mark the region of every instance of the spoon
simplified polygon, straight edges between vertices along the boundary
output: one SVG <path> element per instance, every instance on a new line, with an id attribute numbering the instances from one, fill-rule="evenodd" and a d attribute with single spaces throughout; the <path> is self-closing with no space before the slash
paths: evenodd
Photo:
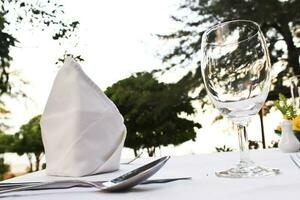
<path id="1" fill-rule="evenodd" d="M 83 184 L 80 182 L 72 183 L 66 184 L 66 183 L 58 185 L 59 184 L 46 185 L 34 188 L 26 189 L 29 190 L 42 190 L 61 189 L 67 189 L 75 187 L 92 187 L 89 185 Z M 183 180 L 191 180 L 191 177 L 177 177 L 175 178 L 170 178 L 156 179 L 146 180 L 139 184 L 145 185 L 148 184 L 155 184 L 166 183 Z M 33 185 L 34 184 L 45 183 L 43 182 L 31 182 L 25 181 L 27 182 L 9 182 L 1 183 L 0 181 L 0 191 L 5 189 L 17 187 Z M 90 181 L 96 184 L 101 184 L 99 183 L 107 182 L 105 181 Z"/>
<path id="2" fill-rule="evenodd" d="M 22 191 L 40 187 L 49 185 L 53 185 L 53 184 L 58 186 L 64 184 L 76 184 L 78 183 L 91 186 L 103 191 L 112 192 L 118 191 L 127 190 L 143 182 L 150 177 L 156 173 L 168 160 L 171 156 L 166 156 L 151 162 L 138 168 L 124 174 L 120 176 L 109 181 L 96 183 L 94 182 L 82 180 L 67 180 L 53 181 L 40 183 L 29 185 L 12 188 L 1 190 L 0 194 L 11 192 Z"/>

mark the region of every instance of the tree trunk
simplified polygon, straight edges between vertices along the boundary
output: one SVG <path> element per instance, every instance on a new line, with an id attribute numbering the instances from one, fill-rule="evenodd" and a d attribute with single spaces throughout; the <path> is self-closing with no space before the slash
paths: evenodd
<path id="1" fill-rule="evenodd" d="M 133 149 L 134 153 L 134 156 L 137 157 L 138 155 L 138 150 L 137 149 Z"/>
<path id="2" fill-rule="evenodd" d="M 41 170 L 42 165 L 41 167 L 40 163 L 42 158 L 43 158 L 44 154 L 43 152 L 41 153 L 39 153 L 35 154 L 36 160 L 36 166 L 35 171 L 37 171 Z"/>
<path id="3" fill-rule="evenodd" d="M 299 55 L 300 53 L 299 48 L 296 47 L 294 43 L 293 38 L 288 22 L 282 20 L 279 25 L 278 25 L 275 27 L 280 33 L 283 37 L 287 45 L 288 55 L 288 65 L 293 68 L 293 70 L 296 75 L 300 75 L 300 70 Z"/>
<path id="4" fill-rule="evenodd" d="M 155 154 L 155 149 L 156 151 L 155 147 L 149 147 L 151 148 L 147 148 L 147 152 L 149 156 L 149 157 L 153 157 Z"/>
<path id="5" fill-rule="evenodd" d="M 30 153 L 26 153 L 27 157 L 29 161 L 29 172 L 32 172 L 33 170 L 32 156 Z"/>
<path id="6" fill-rule="evenodd" d="M 35 165 L 35 171 L 39 171 L 40 167 L 40 161 L 41 157 L 39 156 L 42 154 L 34 154 L 35 156 L 36 162 L 35 163 L 36 167 Z"/>
<path id="7" fill-rule="evenodd" d="M 263 149 L 267 148 L 266 147 L 265 137 L 264 126 L 263 115 L 264 117 L 264 105 L 259 112 L 260 122 L 261 127 L 262 141 Z"/>

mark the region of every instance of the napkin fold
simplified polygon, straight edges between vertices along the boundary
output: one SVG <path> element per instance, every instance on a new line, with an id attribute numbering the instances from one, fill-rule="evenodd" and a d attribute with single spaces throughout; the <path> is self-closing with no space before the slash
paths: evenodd
<path id="1" fill-rule="evenodd" d="M 55 79 L 40 123 L 42 132 L 42 138 L 45 150 L 46 162 L 46 172 L 48 175 L 63 176 L 84 176 L 113 171 L 119 169 L 120 165 L 120 158 L 126 135 L 126 128 L 123 121 L 123 118 L 114 104 L 101 90 L 83 71 L 80 65 L 71 58 L 67 58 L 63 66 L 59 71 Z"/>

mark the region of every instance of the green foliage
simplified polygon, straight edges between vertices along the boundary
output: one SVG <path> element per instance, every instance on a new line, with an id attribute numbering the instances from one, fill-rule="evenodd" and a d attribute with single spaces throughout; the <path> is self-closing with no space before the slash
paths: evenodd
<path id="1" fill-rule="evenodd" d="M 79 25 L 79 21 L 73 21 L 69 22 L 63 18 L 64 11 L 63 10 L 63 6 L 59 4 L 54 2 L 54 0 L 38 0 L 30 1 L 8 0 L 0 0 L 0 69 L 0 96 L 3 94 L 10 94 L 12 86 L 10 75 L 10 64 L 13 59 L 10 54 L 11 47 L 15 47 L 18 41 L 13 33 L 17 30 L 21 29 L 22 26 L 29 25 L 36 29 L 45 30 L 49 30 L 49 26 L 54 30 L 52 38 L 53 40 L 57 40 L 69 38 Z"/>
<path id="2" fill-rule="evenodd" d="M 166 146 L 170 144 L 177 145 L 189 140 L 194 140 L 196 136 L 195 128 L 200 128 L 201 125 L 183 117 L 180 117 L 180 114 L 191 115 L 194 113 L 194 109 L 191 104 L 192 98 L 189 97 L 188 92 L 181 83 L 175 84 L 167 84 L 158 82 L 151 73 L 142 72 L 120 81 L 107 88 L 106 93 L 109 98 L 116 104 L 124 118 L 125 124 L 127 128 L 127 137 L 125 142 L 125 146 L 133 149 L 136 154 L 139 149 L 147 149 L 149 156 L 153 156 L 157 147 Z"/>
<path id="3" fill-rule="evenodd" d="M 287 99 L 283 94 L 279 93 L 279 99 L 274 102 L 274 106 L 282 113 L 285 119 L 290 120 L 294 119 L 297 115 L 296 110 L 291 102 L 290 104 Z"/>
<path id="4" fill-rule="evenodd" d="M 12 145 L 14 141 L 14 135 L 11 135 L 5 134 L 1 132 L 0 133 L 0 154 L 2 154 L 6 152 L 9 152 L 12 147 Z"/>
<path id="5" fill-rule="evenodd" d="M 59 57 L 58 61 L 54 64 L 59 65 L 63 65 L 65 61 L 65 59 L 69 57 L 73 58 L 76 62 L 81 62 L 85 60 L 80 56 L 82 55 L 75 56 L 66 52 L 65 53 L 60 59 Z"/>
<path id="6" fill-rule="evenodd" d="M 224 145 L 220 147 L 215 147 L 216 151 L 219 152 L 231 152 L 234 150 L 232 148 L 228 147 L 225 145 Z"/>
<path id="7" fill-rule="evenodd" d="M 290 91 L 287 87 L 283 85 L 284 80 L 294 74 L 300 75 L 300 66 L 299 62 L 300 46 L 300 39 L 299 35 L 300 29 L 300 1 L 286 0 L 288 1 L 274 0 L 266 0 L 264 1 L 258 0 L 183 0 L 178 13 L 171 18 L 178 23 L 181 28 L 174 32 L 166 35 L 159 35 L 161 39 L 170 40 L 171 44 L 176 44 L 171 51 L 164 55 L 162 59 L 169 68 L 174 67 L 184 67 L 194 65 L 198 66 L 195 73 L 183 76 L 190 90 L 199 87 L 199 94 L 198 98 L 202 101 L 202 104 L 206 104 L 206 92 L 203 86 L 200 70 L 200 56 L 201 38 L 204 31 L 209 27 L 220 22 L 238 19 L 247 19 L 255 21 L 259 23 L 267 41 L 271 58 L 271 63 L 282 67 L 275 70 L 279 72 L 273 80 L 273 85 L 268 97 L 269 100 L 276 100 L 279 92 L 281 92 L 288 97 L 290 96 Z"/>
<path id="8" fill-rule="evenodd" d="M 10 47 L 15 46 L 15 44 L 17 40 L 11 35 L 6 32 L 5 31 L 5 27 L 8 23 L 5 18 L 6 11 L 5 11 L 2 6 L 2 9 L 0 9 L 0 58 L 0 96 L 4 93 L 9 92 L 11 88 L 11 84 L 9 82 L 9 72 L 10 62 L 13 58 L 9 55 Z"/>
<path id="9" fill-rule="evenodd" d="M 260 145 L 259 144 L 260 142 L 259 141 L 249 140 L 248 143 L 248 148 L 251 149 L 258 149 Z"/>
<path id="10" fill-rule="evenodd" d="M 258 149 L 260 145 L 259 144 L 260 142 L 259 141 L 249 140 L 248 143 L 248 148 L 251 149 Z M 219 152 L 232 152 L 233 150 L 232 148 L 228 147 L 225 145 L 224 145 L 220 147 L 215 147 L 216 151 Z M 275 145 L 272 143 L 273 146 L 272 147 L 268 147 L 271 148 L 275 148 L 273 147 Z"/>
<path id="11" fill-rule="evenodd" d="M 3 180 L 3 177 L 4 173 L 8 172 L 10 170 L 10 166 L 4 163 L 4 158 L 0 158 L 0 180 Z"/>
<path id="12" fill-rule="evenodd" d="M 64 13 L 63 6 L 55 2 L 55 0 L 34 0 L 30 1 L 8 0 L 0 0 L 0 97 L 5 93 L 11 97 L 26 97 L 26 95 L 19 87 L 15 87 L 15 85 L 23 85 L 27 83 L 23 80 L 10 69 L 10 65 L 13 59 L 10 53 L 11 49 L 19 45 L 19 42 L 16 36 L 16 32 L 21 29 L 30 27 L 36 30 L 46 31 L 53 30 L 52 35 L 49 39 L 59 42 L 63 39 L 68 39 L 74 34 L 79 25 L 79 21 L 70 21 L 65 18 Z M 6 127 L 3 122 L 6 117 L 7 111 L 4 102 L 0 99 L 0 130 L 4 130 Z M 81 58 L 77 56 L 78 59 Z"/>
<path id="13" fill-rule="evenodd" d="M 42 157 L 44 154 L 44 149 L 42 141 L 40 124 L 40 120 L 41 116 L 39 115 L 34 117 L 26 124 L 22 125 L 19 131 L 15 135 L 14 142 L 10 151 L 16 153 L 20 155 L 26 154 L 29 160 L 30 164 L 30 170 L 28 171 L 33 171 L 32 157 L 34 156 L 36 161 L 36 166 L 35 171 L 38 171 L 40 168 L 40 161 Z"/>
<path id="14" fill-rule="evenodd" d="M 0 100 L 0 132 L 5 130 L 9 127 L 5 124 L 5 121 L 8 117 L 10 113 L 10 112 L 6 107 L 4 103 Z"/>
<path id="15" fill-rule="evenodd" d="M 14 141 L 13 137 L 14 137 L 13 135 L 9 135 L 5 134 L 2 132 L 0 132 L 0 154 L 2 155 L 6 152 L 8 152 L 11 147 L 11 145 L 13 142 Z M 0 157 L 0 180 L 3 180 L 3 175 L 10 170 L 10 166 L 4 163 L 4 158 L 2 157 Z"/>
<path id="16" fill-rule="evenodd" d="M 270 148 L 278 148 L 278 145 L 279 141 L 273 141 L 275 140 L 271 141 L 271 145 L 267 147 Z"/>
<path id="17" fill-rule="evenodd" d="M 223 115 L 219 115 L 215 117 L 212 123 L 215 123 L 225 118 L 224 117 Z"/>

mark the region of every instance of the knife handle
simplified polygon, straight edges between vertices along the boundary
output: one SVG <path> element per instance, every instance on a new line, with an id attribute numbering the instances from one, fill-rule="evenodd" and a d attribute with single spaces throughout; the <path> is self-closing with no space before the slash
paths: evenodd
<path id="1" fill-rule="evenodd" d="M 28 190 L 41 190 L 60 189 L 67 189 L 77 187 L 90 187 L 92 186 L 76 182 L 71 182 L 69 183 L 66 182 L 62 183 L 58 183 L 46 185 L 42 185 L 38 187 L 31 188 L 25 189 Z M 21 182 L 19 183 L 0 183 L 0 191 L 3 190 L 5 190 L 11 188 L 15 188 L 33 185 L 40 184 L 44 182 Z M 161 179 L 157 179 L 147 180 L 140 184 L 154 184 L 165 183 L 182 180 L 189 180 L 192 178 L 190 177 L 182 177 L 180 178 L 173 178 Z M 100 184 L 106 181 L 94 181 L 95 184 Z"/>

